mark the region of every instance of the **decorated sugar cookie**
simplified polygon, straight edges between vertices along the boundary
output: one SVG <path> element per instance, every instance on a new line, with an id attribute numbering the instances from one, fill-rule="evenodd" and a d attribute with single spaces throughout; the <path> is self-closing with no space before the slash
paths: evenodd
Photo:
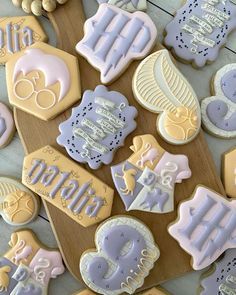
<path id="1" fill-rule="evenodd" d="M 236 149 L 234 146 L 234 148 L 230 150 L 223 154 L 222 169 L 223 180 L 224 186 L 227 196 L 231 197 L 232 198 L 236 198 Z"/>
<path id="2" fill-rule="evenodd" d="M 86 290 L 83 290 L 77 293 L 71 294 L 74 295 L 97 295 L 95 293 L 88 289 L 84 289 Z"/>
<path id="3" fill-rule="evenodd" d="M 97 1 L 99 4 L 106 3 L 110 4 L 115 5 L 120 8 L 130 12 L 133 12 L 139 10 L 146 10 L 147 8 L 147 1 L 145 0 L 97 0 Z"/>
<path id="4" fill-rule="evenodd" d="M 157 119 L 157 129 L 161 136 L 167 141 L 173 144 L 184 144 L 193 140 L 199 133 L 201 125 L 201 114 L 198 99 L 192 87 L 186 79 L 176 67 L 172 61 L 168 51 L 166 50 L 160 50 L 150 55 L 139 64 L 133 78 L 133 92 L 136 99 L 142 106 L 152 112 L 160 114 Z"/>
<path id="5" fill-rule="evenodd" d="M 125 161 L 115 166 L 111 166 L 112 176 L 116 188 L 124 204 L 127 211 L 137 210 L 155 213 L 166 213 L 174 210 L 174 196 L 175 184 L 191 177 L 191 173 L 187 156 L 170 154 L 161 147 L 152 135 L 144 135 L 140 136 L 134 137 L 133 144 L 130 148 L 134 153 Z"/>
<path id="6" fill-rule="evenodd" d="M 13 138 L 15 131 L 15 125 L 14 120 L 12 114 L 8 108 L 7 106 L 2 103 L 0 103 L 0 149 L 8 145 L 12 138 Z"/>
<path id="7" fill-rule="evenodd" d="M 28 46 L 40 41 L 45 42 L 47 41 L 47 37 L 44 32 L 36 18 L 32 16 L 20 16 L 18 17 L 1 17 L 0 20 L 0 64 L 5 64 L 14 54 L 23 50 Z"/>
<path id="8" fill-rule="evenodd" d="M 181 247 L 192 256 L 192 267 L 196 270 L 200 270 L 210 265 L 224 252 L 228 249 L 236 247 L 236 242 L 235 238 L 236 230 L 236 201 L 229 201 L 222 196 L 208 188 L 199 185 L 194 192 L 192 198 L 182 203 L 179 207 L 178 213 L 179 211 L 178 219 L 171 225 L 170 225 L 168 230 L 171 236 L 176 239 Z"/>
<path id="9" fill-rule="evenodd" d="M 121 216 L 117 216 L 109 219 L 100 225 L 97 229 L 95 236 L 96 249 L 87 251 L 83 253 L 80 262 L 80 272 L 85 283 L 94 291 L 100 294 L 113 295 L 125 293 L 134 294 L 135 290 L 143 285 L 145 276 L 148 276 L 149 272 L 153 267 L 155 262 L 159 257 L 160 253 L 158 248 L 149 229 L 140 221 L 131 217 Z"/>
<path id="10" fill-rule="evenodd" d="M 94 91 L 86 90 L 82 101 L 79 106 L 72 109 L 72 114 L 70 118 L 64 122 L 60 124 L 59 129 L 61 133 L 57 139 L 57 142 L 61 145 L 65 147 L 69 155 L 75 160 L 82 163 L 86 163 L 87 162 L 92 169 L 96 169 L 100 167 L 102 163 L 107 164 L 111 164 L 115 151 L 121 146 L 123 146 L 125 138 L 136 128 L 136 123 L 134 119 L 137 115 L 137 110 L 129 105 L 128 101 L 120 92 L 110 91 L 104 86 L 99 85 Z"/>
<path id="11" fill-rule="evenodd" d="M 11 235 L 11 239 L 9 243 L 10 248 L 0 259 L 0 295 L 47 295 L 48 286 L 51 278 L 55 278 L 63 273 L 65 269 L 63 265 L 61 254 L 58 250 L 47 249 L 37 238 L 33 232 L 29 230 L 23 230 L 15 232 Z"/>
<path id="12" fill-rule="evenodd" d="M 174 18 L 166 27 L 165 45 L 172 49 L 175 54 L 179 59 L 193 64 L 194 66 L 201 67 L 216 60 L 219 54 L 221 47 L 224 46 L 227 41 L 229 33 L 236 29 L 236 2 L 232 0 L 186 0 L 186 3 L 177 12 Z"/>
<path id="13" fill-rule="evenodd" d="M 203 99 L 201 104 L 202 118 L 203 123 L 206 129 L 212 134 L 219 137 L 226 138 L 236 138 L 236 64 L 228 64 L 219 70 L 216 74 L 213 80 L 213 96 Z"/>
<path id="14" fill-rule="evenodd" d="M 236 249 L 228 249 L 225 253 L 219 260 L 214 263 L 211 269 L 207 272 L 203 274 L 201 284 L 201 288 L 200 295 L 210 295 L 214 294 L 221 295 L 232 295 L 236 294 Z"/>
<path id="15" fill-rule="evenodd" d="M 37 197 L 29 190 L 19 182 L 10 178 L 0 177 L 0 214 L 3 218 L 8 224 L 13 225 L 20 226 L 25 225 L 33 220 L 37 216 L 39 209 L 39 201 Z"/>
<path id="16" fill-rule="evenodd" d="M 111 212 L 114 191 L 104 183 L 84 169 L 66 157 L 50 146 L 46 146 L 26 156 L 24 160 L 22 178 L 23 184 L 62 211 L 78 223 L 85 227 L 98 223 L 110 216 Z"/>
<path id="17" fill-rule="evenodd" d="M 115 6 L 104 3 L 100 5 L 96 14 L 85 22 L 84 30 L 85 32 L 84 38 L 76 45 L 77 52 L 85 57 L 91 65 L 101 72 L 101 82 L 104 84 L 110 83 L 121 75 L 134 59 L 141 59 L 146 56 L 154 45 L 157 35 L 156 26 L 148 15 L 142 12 L 129 13 Z"/>
<path id="18" fill-rule="evenodd" d="M 14 106 L 39 118 L 45 120 L 49 120 L 55 117 L 72 105 L 80 99 L 80 86 L 78 62 L 76 57 L 44 43 L 38 42 L 17 54 L 6 64 L 7 82 L 8 94 L 10 102 Z"/>

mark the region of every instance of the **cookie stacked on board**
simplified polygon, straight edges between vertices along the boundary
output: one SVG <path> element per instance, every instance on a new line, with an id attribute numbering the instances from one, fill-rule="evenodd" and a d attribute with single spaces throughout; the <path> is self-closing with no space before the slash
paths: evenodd
<path id="1" fill-rule="evenodd" d="M 43 121 L 52 121 L 74 105 L 70 116 L 59 120 L 57 144 L 65 148 L 67 156 L 59 152 L 55 146 L 46 145 L 26 156 L 23 164 L 22 183 L 31 190 L 19 193 L 12 183 L 6 185 L 8 191 L 4 196 L 1 216 L 9 223 L 25 224 L 37 215 L 37 202 L 33 201 L 35 197 L 31 191 L 59 209 L 58 213 L 77 222 L 78 229 L 96 226 L 94 233 L 94 249 L 87 248 L 81 255 L 78 267 L 83 281 L 93 291 L 85 290 L 81 294 L 97 293 L 111 295 L 126 293 L 132 294 L 143 285 L 151 270 L 157 266 L 161 257 L 165 255 L 158 234 L 145 223 L 145 219 L 157 220 L 169 215 L 169 225 L 163 231 L 170 241 L 182 254 L 180 247 L 192 257 L 191 265 L 194 270 L 200 270 L 216 263 L 216 270 L 202 282 L 201 294 L 230 294 L 236 280 L 233 272 L 235 240 L 235 201 L 230 201 L 212 188 L 195 181 L 199 177 L 189 148 L 200 139 L 201 121 L 212 134 L 231 139 L 236 131 L 234 108 L 236 90 L 234 81 L 236 76 L 235 64 L 227 65 L 218 71 L 214 79 L 214 96 L 204 99 L 201 105 L 193 88 L 181 72 L 167 49 L 154 50 L 158 32 L 151 18 L 145 13 L 146 1 L 99 1 L 100 5 L 95 14 L 84 23 L 84 35 L 75 46 L 80 62 L 82 57 L 100 73 L 100 83 L 92 89 L 84 89 L 77 56 L 48 45 L 42 32 L 24 26 L 22 20 L 4 20 L 4 26 L 0 28 L 0 44 L 6 69 L 9 101 L 13 106 Z M 180 61 L 186 61 L 197 67 L 202 67 L 215 60 L 228 35 L 236 26 L 236 4 L 231 0 L 188 0 L 166 28 L 165 44 Z M 7 294 L 46 294 L 49 279 L 62 273 L 64 269 L 59 252 L 40 255 L 42 251 L 31 232 L 14 233 L 11 247 L 17 247 L 14 254 L 6 254 L 0 262 L 0 289 Z M 229 196 L 234 197 L 235 171 L 231 153 L 225 155 L 225 185 Z M 114 83 L 126 75 L 134 60 L 138 61 L 128 87 L 132 90 L 135 102 L 114 87 Z M 12 132 L 7 114 L 3 112 L 0 116 L 0 139 L 8 129 Z M 141 126 L 137 124 L 143 111 L 146 117 L 156 114 L 154 126 Z M 178 198 L 180 187 L 192 192 L 192 197 L 179 204 L 177 221 L 173 217 L 180 199 L 185 199 L 191 195 Z M 124 152 L 127 157 L 118 162 L 116 156 L 119 150 L 127 150 L 127 142 L 132 142 L 130 153 Z M 231 266 L 226 274 L 219 279 L 222 267 L 229 262 Z M 109 167 L 106 171 L 113 182 L 107 183 L 102 172 L 104 166 Z M 168 294 L 162 289 L 151 289 L 147 294 Z M 137 211 L 142 211 L 146 218 L 136 218 Z M 119 212 L 130 211 L 129 215 L 117 215 L 117 207 Z M 115 190 L 121 198 L 118 202 L 114 195 Z M 178 152 L 185 149 L 186 153 L 173 152 L 173 145 Z M 144 131 L 156 130 L 150 134 Z M 43 274 L 40 267 L 46 268 Z"/>

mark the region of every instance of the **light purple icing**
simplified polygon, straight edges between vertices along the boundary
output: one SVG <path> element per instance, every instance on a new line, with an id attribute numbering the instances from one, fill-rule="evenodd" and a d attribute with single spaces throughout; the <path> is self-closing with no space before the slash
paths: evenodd
<path id="1" fill-rule="evenodd" d="M 199 295 L 235 295 L 236 293 L 236 249 L 228 249 L 225 253 L 214 265 L 214 271 L 210 274 L 206 273 L 207 277 L 204 278 L 201 282 L 201 286 L 203 289 Z"/>
<path id="2" fill-rule="evenodd" d="M 163 212 L 164 206 L 168 200 L 169 198 L 169 194 L 166 192 L 161 192 L 163 191 L 159 188 L 155 188 L 151 191 L 148 191 L 146 194 L 145 200 L 140 204 L 140 206 L 144 206 L 145 210 L 146 208 L 149 209 L 151 211 L 155 205 L 159 205 L 158 206 L 161 212 Z"/>
<path id="3" fill-rule="evenodd" d="M 177 11 L 177 13 L 173 20 L 166 26 L 166 34 L 165 43 L 167 46 L 172 48 L 177 56 L 182 59 L 189 62 L 193 62 L 199 67 L 203 67 L 208 62 L 213 62 L 218 56 L 220 48 L 224 45 L 227 40 L 228 35 L 232 30 L 236 28 L 236 6 L 231 0 L 187 0 L 185 5 Z"/>
<path id="4" fill-rule="evenodd" d="M 4 118 L 3 117 L 2 118 L 0 114 L 0 137 L 4 134 L 7 129 L 6 123 Z"/>
<path id="5" fill-rule="evenodd" d="M 125 138 L 136 128 L 136 123 L 133 119 L 137 116 L 137 112 L 136 108 L 129 106 L 128 101 L 120 92 L 110 91 L 104 86 L 100 85 L 93 91 L 88 90 L 84 92 L 82 101 L 79 106 L 72 109 L 72 114 L 70 118 L 64 122 L 60 124 L 59 129 L 61 133 L 57 139 L 57 143 L 65 147 L 69 155 L 75 160 L 82 163 L 88 163 L 92 169 L 96 169 L 100 167 L 102 163 L 107 164 L 111 163 L 115 152 L 118 148 L 124 145 Z"/>
<path id="6" fill-rule="evenodd" d="M 222 77 L 221 82 L 221 87 L 224 94 L 229 100 L 235 103 L 236 103 L 236 70 L 233 70 L 228 72 Z"/>
<path id="7" fill-rule="evenodd" d="M 102 288 L 102 289 L 111 291 L 120 290 L 122 286 L 122 283 L 126 283 L 127 277 L 132 277 L 140 272 L 139 264 L 143 257 L 142 252 L 147 248 L 146 243 L 143 236 L 135 229 L 127 225 L 119 225 L 115 227 L 110 228 L 105 231 L 103 238 L 101 242 L 101 249 L 117 266 L 113 273 L 106 277 L 109 269 L 110 268 L 107 261 L 104 257 L 94 257 L 88 264 L 88 269 L 89 279 L 98 287 Z M 122 251 L 127 243 L 131 243 L 128 251 L 122 256 Z"/>
<path id="8" fill-rule="evenodd" d="M 44 294 L 42 292 L 42 288 L 37 286 L 32 285 L 34 284 L 31 284 L 24 286 L 19 289 L 16 294 L 17 295 L 40 295 Z"/>

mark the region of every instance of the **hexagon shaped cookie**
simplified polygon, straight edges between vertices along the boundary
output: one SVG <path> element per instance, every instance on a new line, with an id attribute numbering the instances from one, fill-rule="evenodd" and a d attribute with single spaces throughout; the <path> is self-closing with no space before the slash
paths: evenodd
<path id="1" fill-rule="evenodd" d="M 81 96 L 78 61 L 76 57 L 42 42 L 38 42 L 19 53 L 14 55 L 6 64 L 7 84 L 9 100 L 12 105 L 43 120 L 48 120 L 52 119 L 67 109 L 78 101 Z"/>
<path id="2" fill-rule="evenodd" d="M 112 207 L 114 191 L 103 182 L 81 167 L 73 162 L 53 148 L 49 146 L 46 146 L 25 157 L 23 166 L 22 181 L 25 186 L 55 206 L 81 225 L 87 227 L 102 221 L 110 216 Z"/>
<path id="3" fill-rule="evenodd" d="M 1 17 L 0 20 L 0 64 L 4 64 L 16 53 L 37 42 L 46 42 L 48 38 L 44 31 L 35 17 L 31 16 L 21 16 L 17 17 Z"/>
<path id="4" fill-rule="evenodd" d="M 236 198 L 236 147 L 234 147 L 234 148 L 230 150 L 223 154 L 222 172 L 223 180 L 224 185 L 226 193 L 229 197 Z"/>

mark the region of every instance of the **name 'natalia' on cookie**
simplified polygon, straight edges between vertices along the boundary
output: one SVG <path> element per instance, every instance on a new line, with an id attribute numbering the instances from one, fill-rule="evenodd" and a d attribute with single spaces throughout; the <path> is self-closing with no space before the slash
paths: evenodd
<path id="1" fill-rule="evenodd" d="M 176 56 L 181 60 L 189 62 L 198 67 L 202 67 L 211 62 L 215 61 L 217 58 L 221 49 L 227 41 L 229 33 L 236 29 L 236 4 L 235 0 L 187 0 L 183 7 L 178 10 L 174 18 L 166 27 L 165 45 L 171 48 Z"/>
<path id="2" fill-rule="evenodd" d="M 96 14 L 85 22 L 84 29 L 85 33 L 84 37 L 76 46 L 77 52 L 85 57 L 91 65 L 101 72 L 101 81 L 104 85 L 110 83 L 122 74 L 124 71 L 134 59 L 141 59 L 146 56 L 154 45 L 156 40 L 157 34 L 156 26 L 147 14 L 139 11 L 134 13 L 127 12 L 115 6 L 104 3 L 100 5 Z"/>
<path id="3" fill-rule="evenodd" d="M 124 140 L 136 127 L 136 123 L 134 119 L 137 115 L 137 110 L 129 105 L 128 101 L 121 93 L 113 91 L 108 91 L 105 86 L 99 85 L 94 91 L 86 90 L 83 96 L 83 99 L 80 105 L 72 109 L 72 114 L 70 118 L 64 122 L 60 124 L 59 129 L 61 133 L 57 139 L 57 142 L 61 145 L 65 147 L 69 155 L 75 160 L 82 163 L 87 162 L 92 169 L 96 169 L 100 167 L 102 163 L 106 164 L 110 164 L 113 158 L 115 152 L 119 147 L 124 145 Z"/>
<path id="4" fill-rule="evenodd" d="M 155 262 L 160 257 L 160 252 L 149 229 L 140 221 L 132 217 L 124 216 L 114 216 L 103 223 L 98 227 L 95 236 L 96 249 L 92 250 L 88 250 L 83 253 L 80 262 L 80 272 L 85 283 L 94 291 L 100 294 L 113 295 L 123 294 L 123 292 L 134 294 L 135 290 L 143 285 L 145 278 L 153 267 Z"/>
<path id="5" fill-rule="evenodd" d="M 236 241 L 235 237 L 236 233 L 236 201 L 229 201 L 222 196 L 208 188 L 199 185 L 194 192 L 192 198 L 180 204 L 178 211 L 179 215 L 177 220 L 173 224 L 169 226 L 168 230 L 171 236 L 178 241 L 181 247 L 192 256 L 192 267 L 196 270 L 200 270 L 210 265 L 223 253 L 228 249 L 236 247 Z"/>
<path id="6" fill-rule="evenodd" d="M 157 129 L 161 136 L 168 142 L 175 144 L 184 144 L 193 140 L 199 133 L 201 125 L 201 113 L 198 99 L 193 89 L 187 80 L 176 67 L 172 61 L 170 54 L 167 50 L 160 50 L 150 55 L 139 64 L 133 78 L 133 92 L 136 99 L 142 106 L 152 112 L 160 114 L 157 118 Z"/>

